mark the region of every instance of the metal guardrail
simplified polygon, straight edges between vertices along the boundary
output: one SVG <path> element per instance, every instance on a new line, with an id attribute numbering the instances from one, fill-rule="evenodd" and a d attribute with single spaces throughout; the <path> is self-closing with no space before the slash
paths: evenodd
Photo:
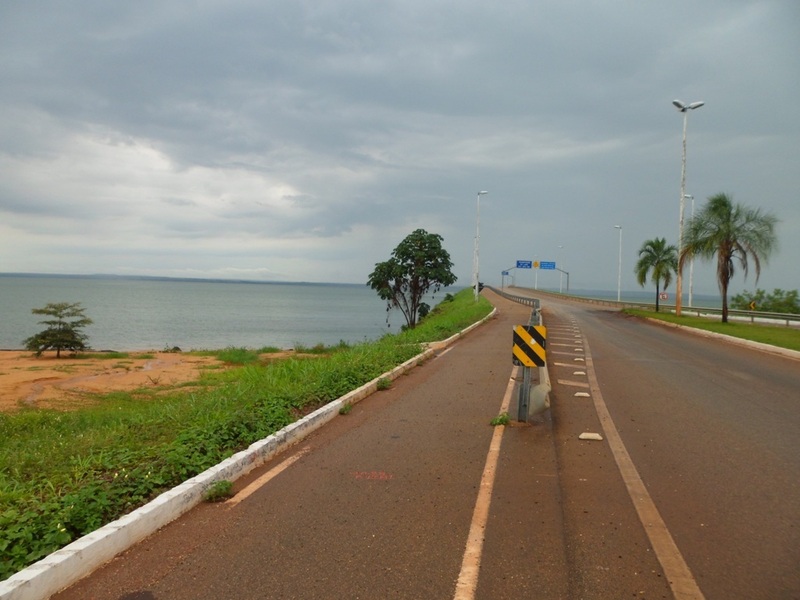
<path id="1" fill-rule="evenodd" d="M 734 309 L 729 309 L 728 314 L 730 319 L 754 323 L 771 324 L 782 323 L 786 326 L 800 326 L 800 314 L 788 313 L 780 313 Z M 623 308 L 636 308 L 650 310 L 654 308 L 654 303 L 640 303 L 623 301 L 619 302 L 612 300 L 578 296 L 546 291 L 535 290 L 536 294 L 543 296 L 552 296 L 602 305 Z M 690 306 L 682 305 L 682 313 L 700 317 L 706 317 L 711 315 L 718 316 L 722 313 L 721 308 Z M 510 300 L 533 306 L 536 299 L 528 296 L 519 296 L 490 286 L 486 286 L 499 295 Z M 659 304 L 660 308 L 674 312 L 675 308 L 674 304 Z"/>
<path id="2" fill-rule="evenodd" d="M 511 294 L 493 287 L 494 286 L 485 285 L 486 288 L 491 289 L 495 293 L 509 300 L 515 301 L 524 305 L 535 307 L 539 303 L 539 299 L 528 296 L 522 296 Z M 534 324 L 531 320 L 530 324 Z"/>
<path id="3" fill-rule="evenodd" d="M 786 327 L 800 325 L 800 315 L 789 313 L 779 313 L 756 311 L 733 309 L 729 309 L 728 312 L 729 319 L 734 318 L 738 320 L 746 320 L 752 323 L 759 322 L 767 324 L 773 322 L 780 322 L 784 323 Z M 683 306 L 682 313 L 688 313 L 693 315 L 702 317 L 710 314 L 717 315 L 721 315 L 722 310 L 718 308 Z"/>
<path id="4" fill-rule="evenodd" d="M 538 381 L 534 386 L 533 381 L 533 367 L 521 366 L 522 378 L 518 386 L 517 405 L 514 417 L 518 420 L 529 423 L 533 417 L 546 411 L 550 406 L 550 400 L 549 395 L 552 389 L 548 371 L 546 366 L 535 367 Z M 484 286 L 506 299 L 532 307 L 528 325 L 534 326 L 543 324 L 539 299 L 526 296 L 514 295 L 490 286 Z"/>

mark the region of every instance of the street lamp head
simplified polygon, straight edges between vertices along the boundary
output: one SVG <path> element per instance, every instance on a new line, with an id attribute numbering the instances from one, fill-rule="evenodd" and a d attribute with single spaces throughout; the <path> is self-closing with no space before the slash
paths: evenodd
<path id="1" fill-rule="evenodd" d="M 690 194 L 684 194 L 684 196 L 683 197 L 687 199 L 694 199 L 694 196 Z"/>
<path id="2" fill-rule="evenodd" d="M 622 226 L 620 225 L 615 225 L 614 228 L 619 229 L 621 230 L 622 228 Z"/>
<path id="3" fill-rule="evenodd" d="M 704 101 L 699 101 L 693 102 L 688 105 L 677 99 L 672 102 L 675 107 L 681 112 L 687 112 L 688 110 L 692 110 L 700 107 L 704 105 Z"/>
<path id="4" fill-rule="evenodd" d="M 479 191 L 478 194 L 479 196 L 482 195 L 488 194 L 488 191 Z"/>

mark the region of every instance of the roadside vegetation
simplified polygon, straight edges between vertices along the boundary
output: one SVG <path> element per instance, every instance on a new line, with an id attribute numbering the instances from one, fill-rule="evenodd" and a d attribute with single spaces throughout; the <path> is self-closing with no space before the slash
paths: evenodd
<path id="1" fill-rule="evenodd" d="M 449 254 L 442 245 L 443 239 L 440 235 L 417 229 L 406 237 L 393 251 L 390 259 L 384 262 L 376 263 L 374 271 L 370 274 L 367 284 L 378 293 L 379 297 L 387 302 L 387 313 L 393 309 L 398 309 L 404 316 L 407 328 L 412 329 L 430 312 L 430 306 L 421 300 L 429 293 L 436 294 L 444 287 L 452 285 L 456 282 L 456 277 L 451 270 L 453 265 Z"/>
<path id="2" fill-rule="evenodd" d="M 472 289 L 466 289 L 440 303 L 413 328 L 372 342 L 350 345 L 344 343 L 331 347 L 297 348 L 291 357 L 280 360 L 264 360 L 274 349 L 253 350 L 226 348 L 215 355 L 232 366 L 226 370 L 206 370 L 198 381 L 171 388 L 166 386 L 142 388 L 138 391 L 88 395 L 89 405 L 73 411 L 26 408 L 10 413 L 0 413 L 0 579 L 4 579 L 61 547 L 148 502 L 156 496 L 282 428 L 311 411 L 384 374 L 420 352 L 424 343 L 446 339 L 490 313 L 492 306 L 483 298 L 474 303 Z M 214 496 L 224 496 L 227 490 L 215 490 Z"/>
<path id="3" fill-rule="evenodd" d="M 775 231 L 777 219 L 774 215 L 736 203 L 724 192 L 709 198 L 705 206 L 689 221 L 684 242 L 679 254 L 678 269 L 682 269 L 694 257 L 707 260 L 717 259 L 717 281 L 722 301 L 722 323 L 728 322 L 728 288 L 737 268 L 741 269 L 746 279 L 751 263 L 754 268 L 757 283 L 762 267 L 779 243 Z"/>
<path id="4" fill-rule="evenodd" d="M 655 283 L 656 290 L 655 297 L 655 310 L 659 313 L 659 303 L 662 290 L 666 291 L 672 279 L 672 274 L 677 271 L 678 251 L 676 246 L 667 244 L 666 238 L 656 238 L 644 242 L 638 253 L 639 258 L 634 269 L 638 284 L 644 288 L 649 274 L 652 283 Z"/>
<path id="5" fill-rule="evenodd" d="M 731 307 L 735 309 L 780 313 L 800 314 L 800 297 L 797 290 L 787 291 L 777 288 L 773 292 L 768 294 L 765 290 L 758 289 L 753 293 L 746 291 L 736 295 L 731 299 Z"/>
<path id="6" fill-rule="evenodd" d="M 648 274 L 652 271 L 651 280 L 656 286 L 655 308 L 658 313 L 662 282 L 665 291 L 674 275 L 682 274 L 686 265 L 696 258 L 703 260 L 716 260 L 716 278 L 722 303 L 721 319 L 724 324 L 729 321 L 728 289 L 736 271 L 740 269 L 746 279 L 752 264 L 757 282 L 762 268 L 777 247 L 778 241 L 775 230 L 778 219 L 774 215 L 734 202 L 728 194 L 720 193 L 710 197 L 698 213 L 689 220 L 683 240 L 679 240 L 679 247 L 668 245 L 665 238 L 657 238 L 644 242 L 639 251 L 639 258 L 634 269 L 639 285 L 645 286 Z M 733 302 L 751 310 L 782 311 L 796 301 L 797 297 L 786 296 L 781 290 L 776 290 L 774 298 L 767 299 L 763 293 L 756 297 L 736 297 Z M 771 304 L 781 308 L 765 308 Z M 681 312 L 679 302 L 676 311 Z M 680 286 L 676 293 L 681 296 Z"/>
<path id="7" fill-rule="evenodd" d="M 800 351 L 800 329 L 791 327 L 737 322 L 722 322 L 715 319 L 683 315 L 679 317 L 672 313 L 656 312 L 640 309 L 623 309 L 624 313 L 632 316 L 645 318 L 656 319 L 679 325 L 727 335 L 738 338 L 771 345 L 783 348 Z"/>

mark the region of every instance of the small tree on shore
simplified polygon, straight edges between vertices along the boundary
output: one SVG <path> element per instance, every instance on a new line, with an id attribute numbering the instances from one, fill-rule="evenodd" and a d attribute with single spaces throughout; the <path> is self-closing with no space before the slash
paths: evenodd
<path id="1" fill-rule="evenodd" d="M 23 343 L 27 349 L 35 352 L 38 357 L 46 350 L 56 350 L 56 357 L 60 358 L 61 350 L 69 350 L 73 352 L 85 350 L 88 337 L 79 330 L 93 323 L 84 313 L 85 309 L 81 307 L 80 303 L 48 303 L 44 308 L 31 309 L 33 314 L 46 315 L 53 318 L 38 322 L 48 328 L 26 339 Z"/>
<path id="2" fill-rule="evenodd" d="M 415 328 L 418 316 L 426 314 L 429 308 L 422 300 L 425 295 L 455 283 L 458 278 L 450 271 L 453 265 L 449 254 L 442 246 L 443 237 L 418 228 L 406 237 L 394 250 L 389 260 L 375 265 L 367 283 L 382 299 L 387 301 L 387 311 L 397 307 L 402 312 L 409 328 Z"/>

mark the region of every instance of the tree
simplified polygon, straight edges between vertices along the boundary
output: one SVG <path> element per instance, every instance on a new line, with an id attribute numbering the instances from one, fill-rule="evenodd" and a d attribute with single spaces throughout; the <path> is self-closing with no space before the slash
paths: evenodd
<path id="1" fill-rule="evenodd" d="M 639 257 L 634 270 L 639 284 L 643 287 L 647 280 L 648 273 L 652 271 L 651 280 L 656 286 L 656 312 L 659 311 L 660 286 L 662 281 L 664 291 L 668 287 L 672 279 L 672 274 L 676 272 L 678 260 L 677 248 L 673 245 L 667 245 L 666 238 L 656 238 L 644 242 L 639 251 Z"/>
<path id="2" fill-rule="evenodd" d="M 84 313 L 85 309 L 81 307 L 80 303 L 48 303 L 45 307 L 31 310 L 33 314 L 47 315 L 53 317 L 39 322 L 43 325 L 47 325 L 46 329 L 26 339 L 23 343 L 27 349 L 36 352 L 36 356 L 40 356 L 45 350 L 56 350 L 56 357 L 60 358 L 60 350 L 69 350 L 73 352 L 86 349 L 86 341 L 88 337 L 79 330 L 93 323 Z"/>
<path id="3" fill-rule="evenodd" d="M 441 288 L 454 284 L 457 279 L 451 271 L 453 265 L 449 254 L 442 246 L 443 239 L 440 235 L 427 232 L 423 229 L 417 229 L 406 237 L 393 251 L 390 260 L 376 264 L 374 270 L 370 275 L 367 284 L 378 293 L 380 298 L 387 301 L 387 312 L 394 308 L 399 308 L 405 318 L 408 327 L 413 329 L 416 325 L 419 313 L 427 308 L 422 301 L 423 297 L 430 292 L 438 292 Z"/>
<path id="4" fill-rule="evenodd" d="M 722 322 L 728 322 L 728 286 L 735 273 L 735 262 L 739 263 L 746 278 L 751 260 L 755 268 L 757 282 L 760 275 L 762 261 L 766 261 L 777 245 L 775 230 L 777 219 L 772 215 L 734 203 L 728 195 L 721 193 L 709 198 L 701 211 L 694 217 L 690 219 L 679 260 L 679 268 L 683 268 L 685 262 L 695 256 L 710 259 L 717 255 L 717 279 L 722 299 Z"/>
<path id="5" fill-rule="evenodd" d="M 736 309 L 778 313 L 800 314 L 800 297 L 797 290 L 786 291 L 776 287 L 771 294 L 767 294 L 765 290 L 758 289 L 753 293 L 746 291 L 736 295 L 731 300 L 731 306 Z"/>

